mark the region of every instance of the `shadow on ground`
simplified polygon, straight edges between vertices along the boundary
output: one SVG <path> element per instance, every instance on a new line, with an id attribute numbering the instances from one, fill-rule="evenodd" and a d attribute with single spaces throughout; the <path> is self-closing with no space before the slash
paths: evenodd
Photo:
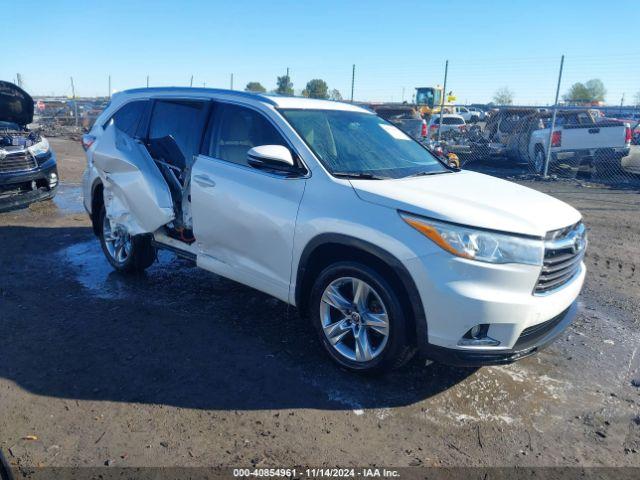
<path id="1" fill-rule="evenodd" d="M 351 374 L 334 367 L 322 351 L 308 322 L 300 318 L 295 310 L 261 293 L 196 268 L 170 255 L 163 255 L 146 274 L 129 277 L 111 271 L 90 228 L 48 228 L 0 227 L 0 271 L 0 329 L 4 336 L 0 353 L 0 375 L 36 394 L 63 398 L 163 404 L 198 409 L 289 409 L 300 408 L 333 409 L 385 408 L 415 403 L 443 391 L 472 375 L 473 370 L 451 368 L 435 364 L 425 366 L 416 361 L 399 372 L 377 378 Z"/>

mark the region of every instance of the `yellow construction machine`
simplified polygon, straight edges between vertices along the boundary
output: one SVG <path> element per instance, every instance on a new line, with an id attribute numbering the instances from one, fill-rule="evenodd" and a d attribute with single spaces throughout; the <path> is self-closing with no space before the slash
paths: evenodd
<path id="1" fill-rule="evenodd" d="M 443 101 L 444 89 L 441 85 L 437 85 L 434 87 L 416 87 L 415 102 L 422 117 L 427 117 L 435 113 L 439 113 Z M 452 105 L 452 104 L 456 99 L 452 92 L 449 92 L 444 102 L 445 110 Z"/>

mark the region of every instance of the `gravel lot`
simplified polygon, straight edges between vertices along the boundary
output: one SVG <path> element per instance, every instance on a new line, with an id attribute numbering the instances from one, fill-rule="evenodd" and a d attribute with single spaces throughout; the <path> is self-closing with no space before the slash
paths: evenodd
<path id="1" fill-rule="evenodd" d="M 640 221 L 640 193 L 636 190 L 614 190 L 567 182 L 521 182 L 571 203 L 583 213 L 590 232 L 587 282 L 580 299 L 580 315 L 562 338 L 539 355 L 509 366 L 467 370 L 414 362 L 407 368 L 381 378 L 358 377 L 339 370 L 327 360 L 308 325 L 283 304 L 264 295 L 165 255 L 142 277 L 124 277 L 109 269 L 81 205 L 79 183 L 84 161 L 80 144 L 55 137 L 51 142 L 59 157 L 62 186 L 57 199 L 0 216 L 0 448 L 13 466 L 210 466 L 379 465 L 394 466 L 623 465 L 640 466 Z"/>

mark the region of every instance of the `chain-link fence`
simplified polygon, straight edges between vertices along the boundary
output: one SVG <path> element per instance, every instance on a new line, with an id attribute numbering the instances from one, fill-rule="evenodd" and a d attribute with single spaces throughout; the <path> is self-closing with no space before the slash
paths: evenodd
<path id="1" fill-rule="evenodd" d="M 630 110 L 622 116 L 602 109 L 561 107 L 554 110 L 546 107 L 505 107 L 481 113 L 482 118 L 471 118 L 469 122 L 461 118 L 459 107 L 451 107 L 451 113 L 435 114 L 436 119 L 424 120 L 437 127 L 431 130 L 428 125 L 427 144 L 437 152 L 463 168 L 482 171 L 502 176 L 530 176 L 572 178 L 621 186 L 640 184 L 640 127 L 634 117 L 640 116 L 640 110 Z"/>
<path id="2" fill-rule="evenodd" d="M 273 79 L 290 86 L 295 95 L 309 94 L 307 79 L 327 77 L 329 85 L 323 94 L 332 99 L 342 98 L 337 88 L 346 94 L 345 102 L 355 97 L 355 102 L 375 111 L 459 167 L 511 178 L 524 177 L 571 178 L 622 187 L 640 185 L 640 54 L 629 53 L 600 58 L 589 56 L 535 57 L 472 59 L 399 66 L 372 63 L 337 67 L 331 71 L 314 72 L 304 63 L 294 67 L 272 72 Z M 89 128 L 109 99 L 103 98 L 43 99 L 36 105 L 36 120 L 48 135 L 52 136 Z M 236 85 L 255 84 L 252 72 L 242 72 L 236 76 Z M 285 70 L 287 82 L 281 82 Z M 212 81 L 201 85 L 216 86 Z"/>
<path id="3" fill-rule="evenodd" d="M 435 152 L 460 167 L 511 178 L 526 177 L 570 178 L 621 187 L 640 187 L 640 105 L 628 105 L 640 102 L 640 70 L 634 61 L 640 58 L 622 57 L 598 61 L 591 58 L 561 59 L 521 59 L 506 61 L 478 61 L 456 65 L 447 63 L 443 71 L 441 86 L 418 88 L 412 101 L 401 104 L 381 103 L 369 106 L 426 144 Z M 474 98 L 492 96 L 489 102 L 460 102 L 459 86 L 466 89 L 463 95 Z M 424 119 L 421 131 L 411 127 L 420 118 Z M 612 105 L 611 98 L 621 98 L 618 104 Z M 629 95 L 624 88 L 633 89 Z"/>

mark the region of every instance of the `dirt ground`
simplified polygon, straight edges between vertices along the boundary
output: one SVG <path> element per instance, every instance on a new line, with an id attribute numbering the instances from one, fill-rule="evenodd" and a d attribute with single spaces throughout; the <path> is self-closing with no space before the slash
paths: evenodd
<path id="1" fill-rule="evenodd" d="M 523 182 L 577 206 L 589 227 L 588 274 L 577 319 L 559 340 L 540 354 L 509 366 L 468 370 L 415 362 L 403 370 L 378 378 L 359 377 L 334 367 L 324 355 L 310 327 L 294 311 L 274 299 L 165 255 L 144 276 L 124 277 L 110 270 L 82 208 L 79 187 L 84 160 L 80 144 L 57 138 L 51 142 L 59 157 L 62 185 L 57 199 L 0 216 L 0 448 L 13 466 L 275 466 L 441 466 L 579 465 L 640 466 L 640 221 L 640 192 L 608 189 L 568 182 Z"/>

